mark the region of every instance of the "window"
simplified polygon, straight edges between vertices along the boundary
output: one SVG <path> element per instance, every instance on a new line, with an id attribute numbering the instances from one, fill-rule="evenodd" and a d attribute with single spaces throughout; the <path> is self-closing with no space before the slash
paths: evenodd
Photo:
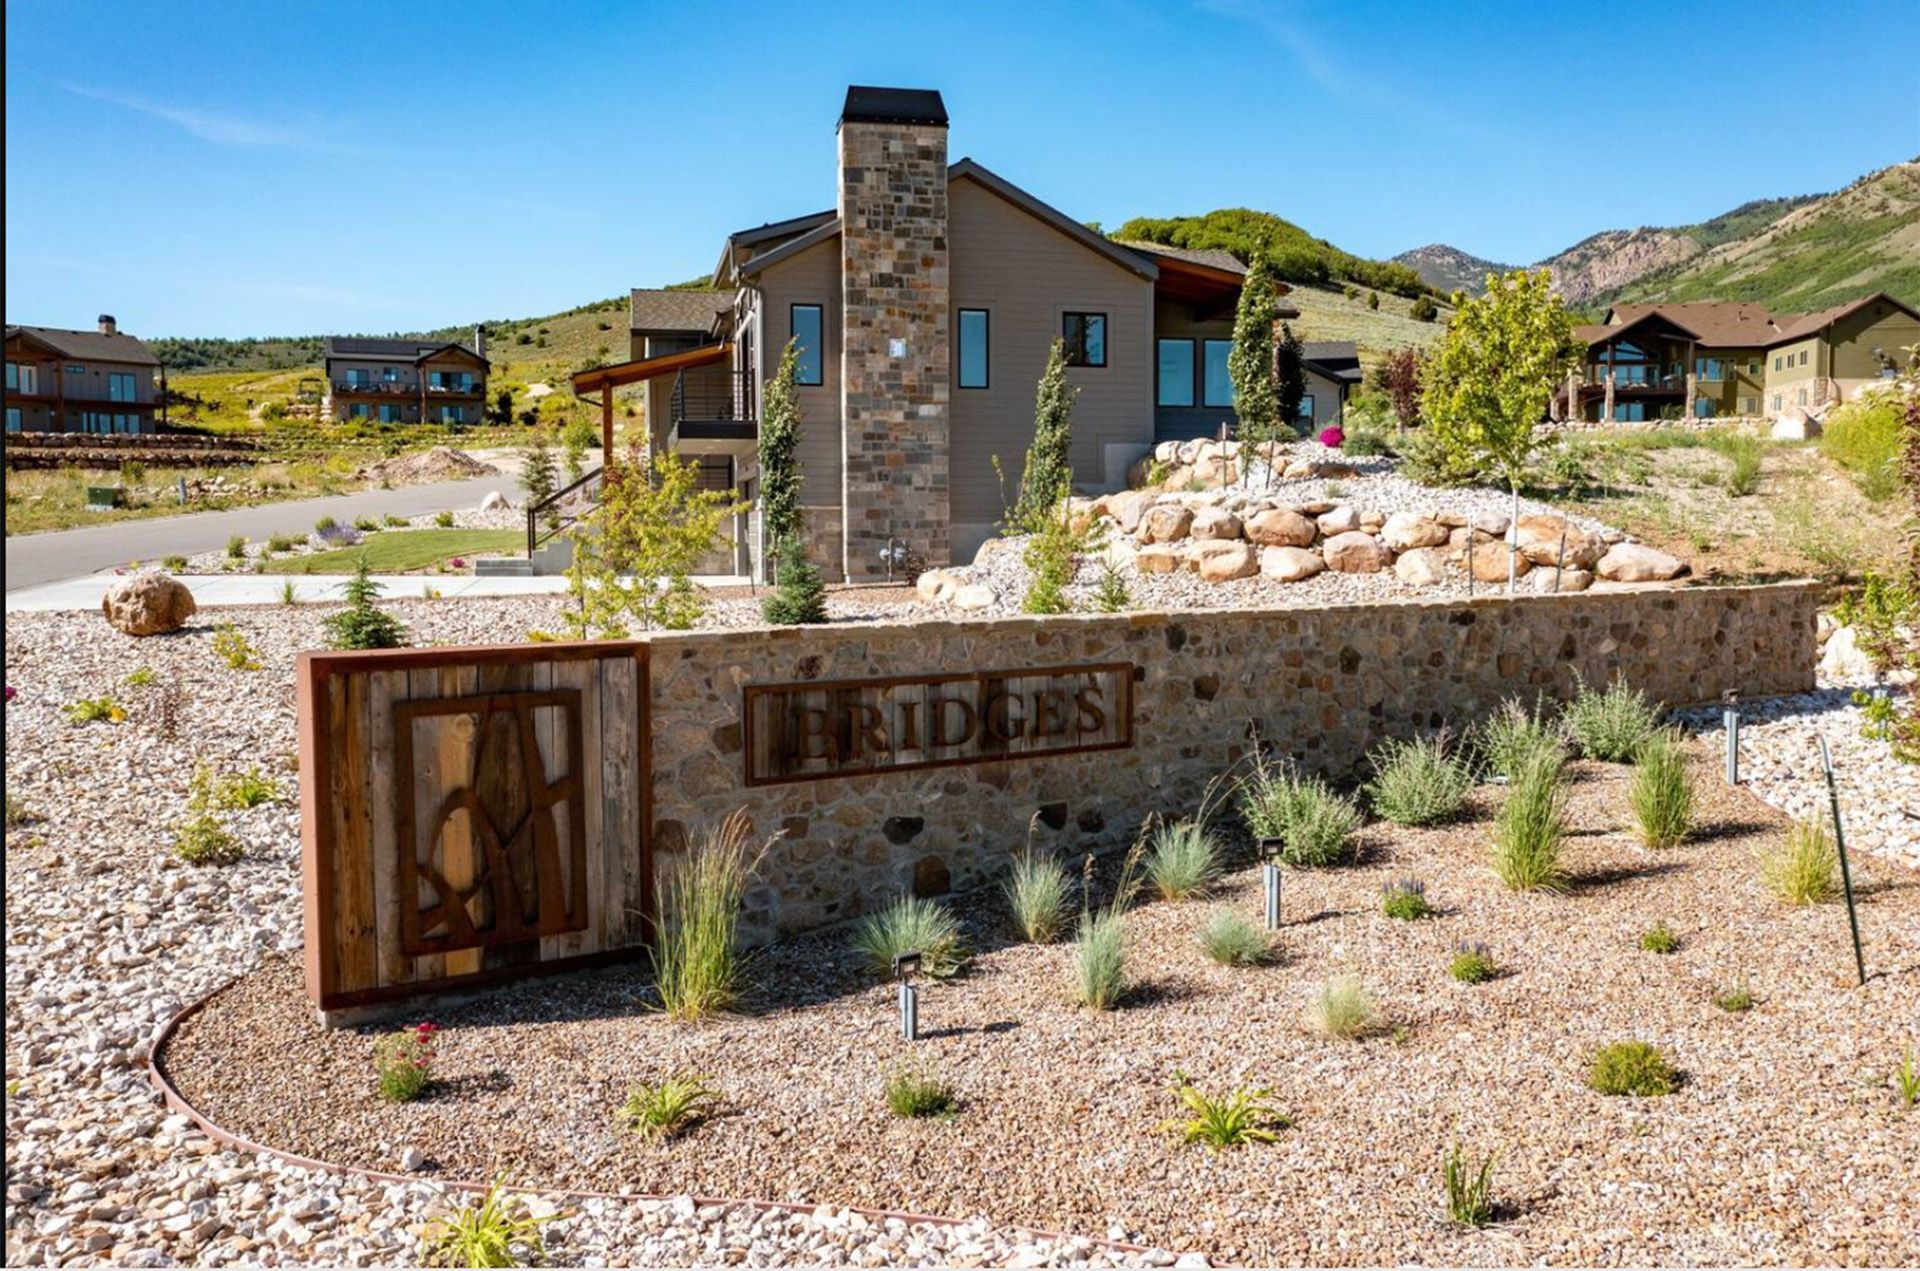
<path id="1" fill-rule="evenodd" d="M 136 400 L 135 391 L 135 376 L 131 373 L 110 373 L 108 377 L 109 383 L 109 400 L 116 402 L 132 402 Z"/>
<path id="2" fill-rule="evenodd" d="M 1777 372 L 1782 369 L 1782 356 L 1776 355 L 1773 359 L 1773 370 Z"/>
<path id="3" fill-rule="evenodd" d="M 820 387 L 824 382 L 823 338 L 823 307 L 816 304 L 795 304 L 790 307 L 791 334 L 796 344 L 797 361 L 796 384 Z"/>
<path id="4" fill-rule="evenodd" d="M 399 377 L 399 371 L 397 367 L 389 365 L 382 368 L 381 374 L 381 378 L 384 383 L 392 384 L 397 382 Z"/>
<path id="5" fill-rule="evenodd" d="M 6 422 L 5 427 L 7 432 L 21 432 L 23 427 L 22 412 L 19 408 L 8 407 L 6 411 Z"/>
<path id="6" fill-rule="evenodd" d="M 440 409 L 440 423 L 465 423 L 464 407 L 457 405 L 443 404 Z"/>
<path id="7" fill-rule="evenodd" d="M 1809 352 L 1803 349 L 1799 354 L 1798 363 L 1803 366 L 1807 365 L 1809 360 Z"/>
<path id="8" fill-rule="evenodd" d="M 429 383 L 432 389 L 446 391 L 469 392 L 473 386 L 473 375 L 467 372 L 431 371 Z"/>
<path id="9" fill-rule="evenodd" d="M 1710 357 L 1698 357 L 1695 363 L 1696 378 L 1705 381 L 1722 381 L 1725 377 L 1725 364 L 1723 359 Z"/>
<path id="10" fill-rule="evenodd" d="M 1106 317 L 1104 313 L 1068 312 L 1063 315 L 1062 335 L 1066 346 L 1067 364 L 1071 366 L 1100 368 L 1107 366 Z"/>
<path id="11" fill-rule="evenodd" d="M 1808 400 L 1808 391 L 1805 387 L 1798 389 L 1797 396 L 1797 405 L 1803 407 L 1807 406 Z"/>
<path id="12" fill-rule="evenodd" d="M 1750 358 L 1747 363 L 1746 371 L 1749 376 L 1757 376 L 1761 373 L 1762 367 L 1761 359 L 1757 358 Z"/>
<path id="13" fill-rule="evenodd" d="M 1309 426 L 1314 422 L 1315 412 L 1315 398 L 1313 394 L 1304 394 L 1300 400 L 1296 424 Z"/>
<path id="14" fill-rule="evenodd" d="M 1614 421 L 1619 422 L 1641 422 L 1645 420 L 1645 404 L 1637 401 L 1630 403 L 1617 403 L 1614 410 Z"/>
<path id="15" fill-rule="evenodd" d="M 1714 417 L 1716 413 L 1716 404 L 1711 398 L 1696 398 L 1694 405 L 1694 413 L 1696 418 L 1703 419 L 1709 419 Z"/>
<path id="16" fill-rule="evenodd" d="M 363 368 L 349 368 L 346 373 L 347 377 L 346 383 L 349 388 L 363 388 L 369 385 L 371 381 L 371 375 L 369 371 Z"/>
<path id="17" fill-rule="evenodd" d="M 1770 402 L 1770 410 L 1777 412 L 1782 408 L 1783 397 L 1781 393 L 1777 392 L 1771 395 Z"/>
<path id="18" fill-rule="evenodd" d="M 379 408 L 379 420 L 384 423 L 394 423 L 401 422 L 401 409 L 399 405 L 390 403 L 382 403 Z"/>
<path id="19" fill-rule="evenodd" d="M 1228 369 L 1228 361 L 1232 346 L 1231 340 L 1213 340 L 1204 341 L 1203 405 L 1210 407 L 1231 407 L 1234 403 L 1234 389 Z"/>
<path id="20" fill-rule="evenodd" d="M 1192 407 L 1195 403 L 1195 343 L 1192 339 L 1176 338 L 1164 338 L 1157 341 L 1156 405 L 1166 407 Z"/>
<path id="21" fill-rule="evenodd" d="M 370 406 L 366 403 L 354 403 L 349 406 L 349 418 L 364 419 L 370 418 L 371 414 Z"/>
<path id="22" fill-rule="evenodd" d="M 963 309 L 958 313 L 958 387 L 965 389 L 986 389 L 989 385 L 989 317 L 987 309 Z"/>
<path id="23" fill-rule="evenodd" d="M 1737 402 L 1737 409 L 1739 414 L 1743 416 L 1750 416 L 1754 415 L 1755 399 L 1750 396 L 1741 396 Z"/>
<path id="24" fill-rule="evenodd" d="M 32 395 L 38 393 L 38 366 L 31 364 L 20 364 L 6 362 L 5 386 L 6 390 Z"/>

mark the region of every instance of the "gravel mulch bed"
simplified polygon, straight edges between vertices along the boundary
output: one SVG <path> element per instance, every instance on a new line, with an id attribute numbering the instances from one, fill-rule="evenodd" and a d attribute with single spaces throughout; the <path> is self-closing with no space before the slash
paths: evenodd
<path id="1" fill-rule="evenodd" d="M 319 1030 L 303 1000 L 292 958 L 272 958 L 183 1029 L 166 1060 L 185 1095 L 211 1117 L 271 1145 L 386 1170 L 411 1149 L 444 1174 L 582 1186 L 750 1195 L 995 1216 L 1001 1222 L 1136 1236 L 1148 1243 L 1261 1264 L 1480 1264 L 1913 1263 L 1920 1258 L 1920 1195 L 1912 1186 L 1920 1113 L 1900 1110 L 1888 1076 L 1920 1020 L 1920 874 L 1886 862 L 1861 868 L 1861 921 L 1872 982 L 1855 989 L 1844 909 L 1783 910 L 1759 888 L 1751 856 L 1785 821 L 1747 793 L 1723 787 L 1704 748 L 1695 761 L 1703 829 L 1687 846 L 1649 853 L 1627 833 L 1626 772 L 1593 763 L 1576 767 L 1569 855 L 1576 882 L 1565 896 L 1508 894 L 1483 864 L 1496 789 L 1478 791 L 1470 821 L 1426 831 L 1368 827 L 1360 866 L 1289 875 L 1281 962 L 1252 970 L 1214 967 L 1193 936 L 1215 904 L 1258 915 L 1257 870 L 1233 873 L 1211 901 L 1145 904 L 1128 920 L 1139 985 L 1121 1010 L 1097 1015 L 1066 1004 L 1071 948 L 1012 945 L 993 894 L 959 900 L 977 956 L 968 975 L 924 992 L 922 1043 L 897 1039 L 892 991 L 860 970 L 843 931 L 820 932 L 765 950 L 752 965 L 756 992 L 741 1016 L 685 1027 L 650 1011 L 644 979 L 625 971 L 522 986 L 440 1013 L 440 1091 L 415 1105 L 383 1106 L 372 1095 L 369 1032 Z M 1214 1094 L 1244 1083 L 1267 1085 L 1295 1122 L 1275 1144 L 1217 1153 L 1177 1146 L 1162 1124 L 1177 1111 L 1167 1085 L 1180 1070 Z M 658 1147 L 616 1129 L 611 1115 L 633 1083 L 697 1073 L 726 1094 L 725 1113 Z M 1675 1094 L 1651 1100 L 1600 1097 L 1583 1083 L 1595 1047 L 1625 1038 L 1656 1042 L 1685 1074 Z M 1498 1225 L 1475 1233 L 1442 1220 L 1439 1160 L 1454 1141 L 1497 1154 Z M 1388 1021 L 1366 1041 L 1324 1040 L 1302 1022 L 1303 1003 L 1330 975 L 1359 974 Z M 898 1122 L 879 1103 L 882 1073 L 911 1056 L 952 1079 L 962 1110 L 948 1121 Z M 1380 914 L 1381 884 L 1410 874 L 1423 879 L 1438 916 L 1402 924 Z M 1506 974 L 1475 988 L 1448 979 L 1448 954 L 1462 940 L 1488 943 Z M 1641 952 L 1638 935 L 1658 921 L 1680 933 L 1676 954 Z M 1754 1009 L 1729 1014 L 1712 999 L 1737 981 L 1751 987 Z"/>

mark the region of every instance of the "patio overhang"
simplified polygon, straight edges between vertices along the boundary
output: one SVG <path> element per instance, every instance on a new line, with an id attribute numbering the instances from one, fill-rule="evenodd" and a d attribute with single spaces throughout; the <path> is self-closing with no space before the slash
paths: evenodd
<path id="1" fill-rule="evenodd" d="M 730 357 L 733 346 L 728 341 L 689 350 L 595 368 L 573 374 L 571 384 L 576 397 L 598 391 L 601 395 L 603 462 L 613 463 L 612 424 L 612 394 L 614 389 L 695 368 L 722 362 Z"/>
<path id="2" fill-rule="evenodd" d="M 1204 319 L 1231 313 L 1237 305 L 1245 275 L 1219 267 L 1166 255 L 1156 255 L 1155 260 L 1160 270 L 1154 284 L 1156 299 L 1192 306 L 1198 316 Z M 1274 288 L 1277 301 L 1277 317 L 1289 320 L 1299 317 L 1299 310 L 1282 299 L 1291 290 L 1285 284 L 1276 282 Z"/>

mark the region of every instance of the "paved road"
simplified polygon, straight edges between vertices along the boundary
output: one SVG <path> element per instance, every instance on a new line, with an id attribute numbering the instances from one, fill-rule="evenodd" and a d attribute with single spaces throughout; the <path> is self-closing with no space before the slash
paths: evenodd
<path id="1" fill-rule="evenodd" d="M 156 561 L 169 554 L 188 555 L 222 548 L 235 533 L 257 541 L 276 533 L 306 533 L 321 516 L 330 515 L 345 523 L 357 516 L 414 516 L 477 506 L 489 491 L 498 489 L 517 500 L 513 475 L 506 472 L 484 478 L 420 484 L 221 511 L 122 522 L 6 538 L 6 592 L 86 575 L 135 560 Z"/>

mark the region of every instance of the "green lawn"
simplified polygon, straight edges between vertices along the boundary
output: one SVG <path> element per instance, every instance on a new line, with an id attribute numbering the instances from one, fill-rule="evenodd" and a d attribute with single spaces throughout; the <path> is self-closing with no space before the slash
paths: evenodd
<path id="1" fill-rule="evenodd" d="M 525 548 L 526 536 L 523 530 L 432 529 L 383 531 L 367 535 L 362 544 L 306 555 L 266 560 L 264 572 L 288 574 L 346 574 L 354 571 L 363 555 L 373 573 L 401 573 L 429 569 L 453 557 L 471 558 L 476 555 L 509 552 Z"/>

